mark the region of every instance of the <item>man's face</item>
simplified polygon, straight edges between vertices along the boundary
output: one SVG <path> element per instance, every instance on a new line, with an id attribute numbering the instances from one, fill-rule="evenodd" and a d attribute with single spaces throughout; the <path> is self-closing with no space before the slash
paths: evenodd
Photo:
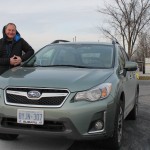
<path id="1" fill-rule="evenodd" d="M 13 39 L 15 37 L 16 33 L 16 27 L 13 25 L 8 25 L 5 30 L 5 33 L 9 39 Z"/>

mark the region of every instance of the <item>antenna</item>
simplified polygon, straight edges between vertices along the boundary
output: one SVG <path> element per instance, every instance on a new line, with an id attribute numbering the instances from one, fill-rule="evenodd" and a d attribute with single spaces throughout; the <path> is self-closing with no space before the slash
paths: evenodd
<path id="1" fill-rule="evenodd" d="M 71 41 L 63 40 L 56 40 L 51 43 L 52 44 L 63 42 L 69 42 Z"/>

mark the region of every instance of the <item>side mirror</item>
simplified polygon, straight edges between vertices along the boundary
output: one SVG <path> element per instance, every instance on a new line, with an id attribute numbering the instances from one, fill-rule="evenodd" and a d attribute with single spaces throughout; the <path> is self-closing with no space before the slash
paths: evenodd
<path id="1" fill-rule="evenodd" d="M 125 65 L 124 69 L 127 71 L 136 71 L 138 66 L 136 62 L 128 61 L 125 63 Z"/>

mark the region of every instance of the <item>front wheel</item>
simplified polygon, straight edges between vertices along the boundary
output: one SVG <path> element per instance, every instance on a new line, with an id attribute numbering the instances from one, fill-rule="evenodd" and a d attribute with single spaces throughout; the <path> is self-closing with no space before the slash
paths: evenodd
<path id="1" fill-rule="evenodd" d="M 123 128 L 124 112 L 123 105 L 122 101 L 120 101 L 117 109 L 116 114 L 114 128 L 114 132 L 113 137 L 108 140 L 109 146 L 110 144 L 111 149 L 116 150 L 120 148 L 122 142 L 123 134 Z"/>
<path id="2" fill-rule="evenodd" d="M 16 134 L 10 134 L 0 133 L 0 139 L 5 140 L 14 140 L 20 135 Z"/>

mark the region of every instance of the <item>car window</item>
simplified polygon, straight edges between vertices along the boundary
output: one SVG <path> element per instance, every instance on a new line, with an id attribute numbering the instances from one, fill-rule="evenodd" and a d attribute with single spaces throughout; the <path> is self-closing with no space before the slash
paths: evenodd
<path id="1" fill-rule="evenodd" d="M 125 60 L 125 61 L 129 61 L 129 58 L 127 54 L 123 48 L 121 46 L 120 49 L 122 53 Z"/>
<path id="2" fill-rule="evenodd" d="M 70 65 L 94 68 L 111 68 L 113 64 L 113 47 L 112 45 L 108 46 L 110 45 L 89 44 L 78 44 L 80 45 L 72 44 L 64 45 L 58 44 L 60 45 L 50 45 L 45 47 L 41 50 L 35 55 L 35 61 L 30 60 L 26 65 L 31 64 L 31 62 L 34 62 L 33 65 L 36 66 L 64 65 Z"/>
<path id="3" fill-rule="evenodd" d="M 95 48 L 88 50 L 82 50 L 81 54 L 81 58 L 84 65 L 96 67 L 108 68 L 112 67 L 113 54 L 113 50 L 108 49 L 110 48 L 104 47 L 95 47 Z"/>
<path id="4" fill-rule="evenodd" d="M 34 57 L 29 60 L 25 65 L 30 66 L 32 65 L 37 66 L 41 66 L 50 65 L 51 64 L 51 60 L 53 56 L 54 52 L 55 49 L 47 47 L 45 47 L 41 50 L 40 51 L 40 52 L 35 55 L 34 56 Z"/>
<path id="5" fill-rule="evenodd" d="M 120 48 L 119 48 L 118 52 L 119 56 L 118 59 L 120 70 L 123 70 L 125 65 L 125 59 L 123 54 Z"/>

